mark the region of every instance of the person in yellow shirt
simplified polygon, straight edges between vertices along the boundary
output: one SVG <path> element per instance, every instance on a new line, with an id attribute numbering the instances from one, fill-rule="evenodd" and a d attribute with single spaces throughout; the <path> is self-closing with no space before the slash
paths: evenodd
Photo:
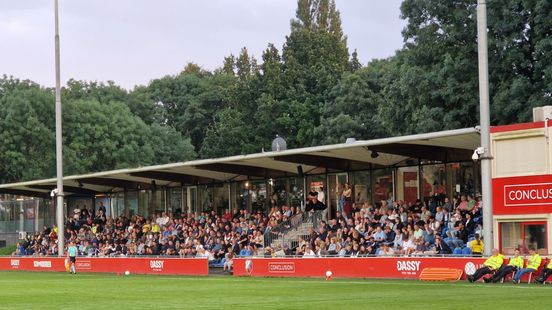
<path id="1" fill-rule="evenodd" d="M 547 279 L 552 273 L 552 259 L 551 259 L 546 267 L 542 269 L 542 270 L 539 277 L 535 281 L 539 283 L 544 283 Z"/>
<path id="2" fill-rule="evenodd" d="M 472 276 L 468 275 L 467 279 L 471 282 L 474 282 L 480 279 L 484 275 L 493 273 L 497 270 L 503 265 L 504 257 L 499 253 L 498 249 L 492 249 L 492 255 L 484 262 L 484 266 L 476 270 Z"/>
<path id="3" fill-rule="evenodd" d="M 523 268 L 524 264 L 523 256 L 522 258 L 520 255 L 520 251 L 521 250 L 517 249 L 514 251 L 514 256 L 509 259 L 508 265 L 503 266 L 493 274 L 492 278 L 485 279 L 485 282 L 491 282 L 496 283 L 500 281 L 507 275 L 517 271 L 518 270 Z"/>
<path id="4" fill-rule="evenodd" d="M 520 283 L 520 279 L 524 274 L 532 272 L 536 272 L 540 266 L 542 260 L 539 254 L 537 254 L 534 248 L 530 248 L 529 253 L 531 255 L 528 259 L 526 268 L 523 268 L 517 271 L 514 277 L 513 282 L 517 284 Z"/>
<path id="5" fill-rule="evenodd" d="M 483 251 L 484 245 L 483 241 L 480 238 L 479 234 L 475 234 L 475 238 L 470 244 L 471 251 L 473 255 L 476 255 L 481 256 Z"/>
<path id="6" fill-rule="evenodd" d="M 162 231 L 161 230 L 159 224 L 158 224 L 154 222 L 151 227 L 151 231 L 154 233 L 158 233 Z"/>

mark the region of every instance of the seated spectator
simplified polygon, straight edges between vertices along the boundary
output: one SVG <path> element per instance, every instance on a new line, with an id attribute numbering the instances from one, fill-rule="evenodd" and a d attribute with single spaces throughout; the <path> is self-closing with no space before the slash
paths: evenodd
<path id="1" fill-rule="evenodd" d="M 530 248 L 529 253 L 531 256 L 528 258 L 526 268 L 522 268 L 517 271 L 514 276 L 513 283 L 517 284 L 520 283 L 520 279 L 524 274 L 532 272 L 536 272 L 540 266 L 542 260 L 539 254 L 537 253 L 536 252 L 534 248 Z"/>
<path id="2" fill-rule="evenodd" d="M 395 253 L 393 249 L 393 248 L 390 247 L 389 243 L 383 243 L 379 249 L 378 248 L 377 255 L 380 256 L 393 256 Z"/>
<path id="3" fill-rule="evenodd" d="M 473 255 L 476 255 L 481 256 L 483 251 L 484 245 L 483 241 L 480 238 L 479 234 L 475 234 L 474 237 L 475 239 L 469 243 L 469 246 Z"/>
<path id="4" fill-rule="evenodd" d="M 314 251 L 311 248 L 310 244 L 306 244 L 304 252 L 305 253 L 301 256 L 304 258 L 311 258 L 316 257 L 316 255 Z"/>
<path id="5" fill-rule="evenodd" d="M 540 274 L 540 275 L 535 281 L 539 283 L 543 283 L 546 282 L 547 278 L 552 274 L 552 260 L 550 260 L 547 266 L 543 268 Z"/>
<path id="6" fill-rule="evenodd" d="M 509 259 L 508 265 L 503 266 L 498 270 L 494 273 L 492 277 L 484 279 L 485 282 L 491 282 L 496 283 L 500 281 L 507 275 L 517 271 L 523 268 L 524 264 L 524 260 L 520 255 L 519 249 L 515 249 L 513 257 Z"/>
<path id="7" fill-rule="evenodd" d="M 467 278 L 470 282 L 474 282 L 478 280 L 483 276 L 487 274 L 492 274 L 497 270 L 503 265 L 504 257 L 499 253 L 498 249 L 493 249 L 491 257 L 486 260 L 481 268 L 477 269 L 473 275 L 468 275 Z"/>
<path id="8" fill-rule="evenodd" d="M 403 246 L 401 252 L 402 254 L 407 255 L 411 255 L 416 249 L 416 245 L 413 239 L 408 237 L 407 235 L 406 235 L 403 240 Z"/>
<path id="9" fill-rule="evenodd" d="M 452 253 L 451 249 L 446 242 L 443 241 L 439 235 L 436 235 L 435 240 L 435 244 L 432 250 L 431 250 L 425 253 L 430 255 L 433 254 L 447 255 Z"/>

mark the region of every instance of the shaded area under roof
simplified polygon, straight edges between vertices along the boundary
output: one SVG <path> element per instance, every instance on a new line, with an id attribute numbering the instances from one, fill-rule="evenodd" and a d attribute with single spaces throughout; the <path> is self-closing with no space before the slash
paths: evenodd
<path id="1" fill-rule="evenodd" d="M 151 189 L 168 186 L 175 186 L 209 184 L 231 181 L 237 181 L 257 178 L 262 179 L 298 176 L 299 169 L 307 174 L 357 170 L 366 170 L 374 168 L 403 166 L 420 162 L 441 162 L 470 161 L 474 149 L 480 145 L 480 135 L 477 127 L 453 130 L 353 142 L 346 143 L 233 156 L 222 158 L 197 160 L 160 165 L 68 176 L 64 177 L 64 190 L 67 195 L 91 196 L 125 189 Z M 40 197 L 48 197 L 50 191 L 56 187 L 56 178 L 0 185 L 0 193 Z"/>

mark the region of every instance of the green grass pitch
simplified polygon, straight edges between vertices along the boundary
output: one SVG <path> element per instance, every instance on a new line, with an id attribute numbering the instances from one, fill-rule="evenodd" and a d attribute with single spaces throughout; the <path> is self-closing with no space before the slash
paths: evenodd
<path id="1" fill-rule="evenodd" d="M 456 283 L 423 282 L 408 280 L 334 279 L 328 282 L 323 279 L 287 278 L 255 278 L 214 276 L 210 277 L 194 277 L 141 275 L 119 276 L 111 274 L 79 274 L 9 271 L 0 273 L 0 309 L 187 309 L 382 309 L 500 309 L 549 309 L 552 304 L 552 286 L 519 284 L 472 284 L 461 281 Z"/>

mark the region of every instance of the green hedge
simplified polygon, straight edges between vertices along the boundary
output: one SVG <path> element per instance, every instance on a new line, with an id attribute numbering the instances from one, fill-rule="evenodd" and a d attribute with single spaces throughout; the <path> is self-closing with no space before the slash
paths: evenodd
<path id="1" fill-rule="evenodd" d="M 16 249 L 16 245 L 11 245 L 6 247 L 0 248 L 0 255 L 11 255 Z"/>

